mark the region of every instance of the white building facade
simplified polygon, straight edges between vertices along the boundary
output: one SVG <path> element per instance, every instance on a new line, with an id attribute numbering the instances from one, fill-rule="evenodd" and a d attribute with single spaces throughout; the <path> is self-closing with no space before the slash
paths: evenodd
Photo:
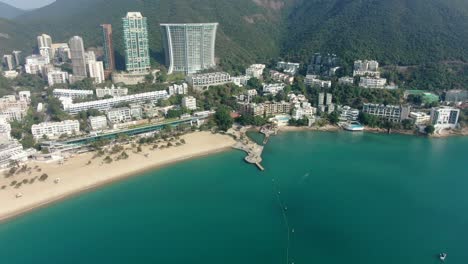
<path id="1" fill-rule="evenodd" d="M 132 120 L 132 116 L 131 109 L 128 107 L 121 107 L 123 108 L 118 108 L 109 110 L 107 113 L 107 117 L 110 123 L 112 124 L 123 123 L 128 122 Z"/>
<path id="2" fill-rule="evenodd" d="M 79 98 L 86 98 L 90 96 L 93 96 L 94 94 L 93 90 L 84 90 L 64 89 L 54 89 L 53 91 L 53 95 L 58 98 L 65 97 L 74 99 Z"/>
<path id="3" fill-rule="evenodd" d="M 67 120 L 60 122 L 46 122 L 34 125 L 32 125 L 31 130 L 32 134 L 34 138 L 39 139 L 45 136 L 49 138 L 56 138 L 65 135 L 69 136 L 76 133 L 79 133 L 80 127 L 79 121 L 75 120 Z"/>
<path id="4" fill-rule="evenodd" d="M 187 96 L 183 98 L 182 99 L 182 107 L 187 108 L 189 110 L 195 110 L 197 109 L 196 98 L 195 98 L 191 96 Z"/>
<path id="5" fill-rule="evenodd" d="M 178 85 L 179 84 L 174 84 L 168 87 L 168 93 L 170 96 L 175 95 L 184 95 L 188 93 L 188 87 L 187 83 L 185 83 Z"/>
<path id="6" fill-rule="evenodd" d="M 261 79 L 263 78 L 263 74 L 264 70 L 266 67 L 266 65 L 262 64 L 253 64 L 246 69 L 246 76 L 254 78 Z"/>
<path id="7" fill-rule="evenodd" d="M 436 108 L 432 108 L 431 113 L 431 124 L 434 125 L 435 129 L 438 130 L 449 129 L 453 129 L 457 127 L 458 122 L 460 113 L 460 109 L 453 108 L 451 107 L 438 107 Z"/>
<path id="8" fill-rule="evenodd" d="M 95 61 L 88 61 L 87 66 L 89 77 L 93 79 L 95 84 L 99 84 L 104 82 L 105 80 L 104 69 L 104 65 L 102 61 L 97 61 L 93 60 Z"/>
<path id="9" fill-rule="evenodd" d="M 27 160 L 28 158 L 28 152 L 24 151 L 22 146 L 19 142 L 15 141 L 11 141 L 0 144 L 0 168 L 7 168 L 10 164 L 12 162 L 23 162 Z"/>
<path id="10" fill-rule="evenodd" d="M 359 87 L 373 89 L 384 89 L 387 83 L 387 79 L 383 78 L 367 77 L 360 77 Z"/>
<path id="11" fill-rule="evenodd" d="M 90 118 L 89 116 L 88 122 L 90 126 L 90 128 L 94 131 L 103 130 L 107 128 L 108 126 L 107 120 L 106 116 L 91 116 Z"/>
<path id="12" fill-rule="evenodd" d="M 307 75 L 305 79 L 304 80 L 304 84 L 310 86 L 315 86 L 323 88 L 330 88 L 332 84 L 331 81 L 321 80 L 315 75 Z"/>
<path id="13" fill-rule="evenodd" d="M 168 74 L 175 72 L 180 72 L 188 75 L 196 73 L 200 71 L 212 68 L 216 66 L 215 59 L 215 45 L 218 23 L 200 23 L 196 24 L 161 24 L 161 29 L 166 61 L 166 65 L 168 69 Z"/>
<path id="14" fill-rule="evenodd" d="M 96 94 L 97 98 L 102 98 L 106 96 L 119 97 L 126 96 L 128 93 L 128 88 L 117 87 L 117 89 L 113 84 L 111 88 L 106 87 L 104 88 L 97 88 L 96 90 Z"/>
<path id="15" fill-rule="evenodd" d="M 51 86 L 52 86 L 56 84 L 65 84 L 68 82 L 69 76 L 68 72 L 61 71 L 59 70 L 54 70 L 56 71 L 51 71 L 47 73 L 47 77 L 48 85 Z"/>
<path id="16" fill-rule="evenodd" d="M 373 60 L 358 60 L 354 62 L 354 67 L 353 76 L 369 76 L 373 77 L 380 78 L 380 72 L 378 71 L 379 67 L 379 63 L 377 61 Z"/>
<path id="17" fill-rule="evenodd" d="M 414 120 L 415 125 L 422 125 L 427 124 L 430 122 L 431 118 L 431 116 L 423 112 L 412 112 L 410 113 L 410 117 L 413 121 Z"/>
<path id="18" fill-rule="evenodd" d="M 39 74 L 44 74 L 44 67 L 49 64 L 50 64 L 50 60 L 49 57 L 47 57 L 39 55 L 33 55 L 26 57 L 25 69 L 26 73 L 38 75 Z"/>
<path id="19" fill-rule="evenodd" d="M 150 92 L 123 96 L 119 97 L 94 101 L 79 103 L 74 104 L 71 100 L 63 100 L 62 103 L 64 107 L 64 110 L 71 114 L 76 114 L 82 111 L 86 111 L 90 109 L 95 109 L 101 111 L 106 111 L 121 103 L 144 103 L 148 101 L 156 101 L 169 98 L 167 91 L 154 91 Z"/>
<path id="20" fill-rule="evenodd" d="M 373 104 L 371 104 L 367 103 L 363 105 L 363 109 L 362 112 L 367 114 L 376 116 L 387 120 L 396 123 L 408 118 L 410 113 L 410 108 L 406 106 L 385 105 Z"/>
<path id="21" fill-rule="evenodd" d="M 285 86 L 285 85 L 281 83 L 276 83 L 278 84 L 264 84 L 263 87 L 263 92 L 265 93 L 269 93 L 273 95 L 275 95 L 279 92 L 284 90 Z"/>
<path id="22" fill-rule="evenodd" d="M 277 63 L 277 69 L 283 70 L 284 72 L 288 74 L 295 75 L 299 69 L 300 68 L 300 64 L 298 63 L 294 63 L 281 61 Z"/>
<path id="23" fill-rule="evenodd" d="M 195 88 L 193 89 L 202 90 L 211 86 L 222 85 L 231 82 L 231 75 L 225 72 L 213 72 L 215 73 L 198 74 L 194 74 L 190 76 L 187 77 L 187 82 Z"/>

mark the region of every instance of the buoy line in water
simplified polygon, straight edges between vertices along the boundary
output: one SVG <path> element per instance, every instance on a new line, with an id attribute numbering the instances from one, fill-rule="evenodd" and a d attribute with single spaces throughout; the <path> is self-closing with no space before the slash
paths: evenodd
<path id="1" fill-rule="evenodd" d="M 272 182 L 274 187 L 278 203 L 279 206 L 283 216 L 283 220 L 285 224 L 287 231 L 287 237 L 286 258 L 286 264 L 289 264 L 290 258 L 289 254 L 291 241 L 291 232 L 293 232 L 291 228 L 290 227 L 288 219 L 286 212 L 287 212 L 287 207 L 281 198 L 281 192 L 279 186 L 275 180 L 276 179 L 272 178 Z M 291 263 L 294 264 L 294 261 Z"/>

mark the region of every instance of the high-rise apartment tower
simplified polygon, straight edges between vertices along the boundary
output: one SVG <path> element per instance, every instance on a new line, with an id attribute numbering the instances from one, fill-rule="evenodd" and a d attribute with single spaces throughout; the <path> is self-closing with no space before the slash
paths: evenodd
<path id="1" fill-rule="evenodd" d="M 87 76 L 86 66 L 85 53 L 84 47 L 83 40 L 80 36 L 75 36 L 70 39 L 69 43 L 71 59 L 72 60 L 73 78 L 74 81 L 86 78 Z"/>
<path id="2" fill-rule="evenodd" d="M 165 51 L 166 65 L 168 69 L 168 73 L 179 72 L 187 74 L 192 74 L 215 66 L 215 47 L 216 35 L 218 24 L 216 23 L 204 23 L 202 24 L 161 24 L 162 36 Z"/>
<path id="3" fill-rule="evenodd" d="M 113 44 L 112 37 L 112 25 L 110 24 L 102 24 L 101 26 L 103 31 L 104 55 L 104 63 L 105 69 L 107 72 L 111 72 L 115 70 L 115 61 Z"/>
<path id="4" fill-rule="evenodd" d="M 126 66 L 126 70 L 131 73 L 144 73 L 150 71 L 150 62 L 148 40 L 147 23 L 147 19 L 139 12 L 128 12 L 126 16 L 122 19 L 123 23 L 123 31 L 125 52 Z"/>

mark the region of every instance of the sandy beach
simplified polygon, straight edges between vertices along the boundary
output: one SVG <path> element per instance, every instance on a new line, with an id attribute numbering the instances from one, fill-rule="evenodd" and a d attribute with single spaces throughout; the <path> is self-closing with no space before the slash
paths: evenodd
<path id="1" fill-rule="evenodd" d="M 31 162 L 27 164 L 29 168 L 26 172 L 17 173 L 11 176 L 1 175 L 0 181 L 0 221 L 17 216 L 28 211 L 65 198 L 78 193 L 110 183 L 123 178 L 132 176 L 165 165 L 192 158 L 220 152 L 231 148 L 235 142 L 231 137 L 207 132 L 196 132 L 181 137 L 186 143 L 179 146 L 161 149 L 152 149 L 152 146 L 143 146 L 141 152 L 137 153 L 132 147 L 127 147 L 128 159 L 114 160 L 119 154 L 111 155 L 114 161 L 107 163 L 103 161 L 107 155 L 93 158 L 96 154 L 95 152 L 77 155 L 69 159 L 62 164 L 58 162 L 51 163 Z M 38 178 L 44 174 L 48 174 L 47 180 L 42 181 Z M 24 182 L 18 189 L 13 182 Z M 54 182 L 57 178 L 61 179 L 58 183 Z M 15 197 L 21 192 L 21 197 Z"/>

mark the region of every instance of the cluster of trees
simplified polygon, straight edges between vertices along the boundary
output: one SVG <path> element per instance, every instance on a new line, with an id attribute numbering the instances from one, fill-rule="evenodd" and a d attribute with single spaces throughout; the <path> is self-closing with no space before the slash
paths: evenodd
<path id="1" fill-rule="evenodd" d="M 368 113 L 360 113 L 359 117 L 359 121 L 363 124 L 370 127 L 374 127 L 388 129 L 395 129 L 410 130 L 414 130 L 416 127 L 413 120 L 409 119 L 402 120 L 402 122 L 400 123 L 391 122 L 385 119 L 380 118 L 376 116 L 367 114 Z"/>
<path id="2" fill-rule="evenodd" d="M 220 108 L 219 106 L 214 116 L 214 119 L 216 123 L 218 129 L 222 131 L 226 131 L 231 128 L 234 122 L 234 121 L 230 114 L 230 110 L 226 107 L 221 106 Z"/>
<path id="3" fill-rule="evenodd" d="M 240 124 L 244 126 L 250 125 L 257 126 L 262 126 L 266 124 L 267 124 L 268 120 L 267 118 L 260 116 L 255 116 L 255 117 L 249 114 L 245 114 L 235 119 L 235 121 Z"/>
<path id="4" fill-rule="evenodd" d="M 183 107 L 178 108 L 172 109 L 167 112 L 166 117 L 167 118 L 171 119 L 172 118 L 177 118 L 184 114 L 191 112 L 187 109 Z"/>
<path id="5" fill-rule="evenodd" d="M 288 123 L 289 123 L 290 126 L 295 126 L 299 127 L 308 126 L 309 124 L 309 120 L 307 118 L 303 118 L 298 120 L 292 119 L 290 119 Z"/>
<path id="6" fill-rule="evenodd" d="M 211 87 L 206 91 L 200 94 L 197 94 L 196 97 L 199 102 L 202 102 L 201 107 L 206 110 L 223 106 L 228 107 L 231 109 L 237 109 L 237 100 L 234 96 L 245 92 L 245 88 L 239 87 L 233 84 L 226 84 L 226 85 Z"/>

